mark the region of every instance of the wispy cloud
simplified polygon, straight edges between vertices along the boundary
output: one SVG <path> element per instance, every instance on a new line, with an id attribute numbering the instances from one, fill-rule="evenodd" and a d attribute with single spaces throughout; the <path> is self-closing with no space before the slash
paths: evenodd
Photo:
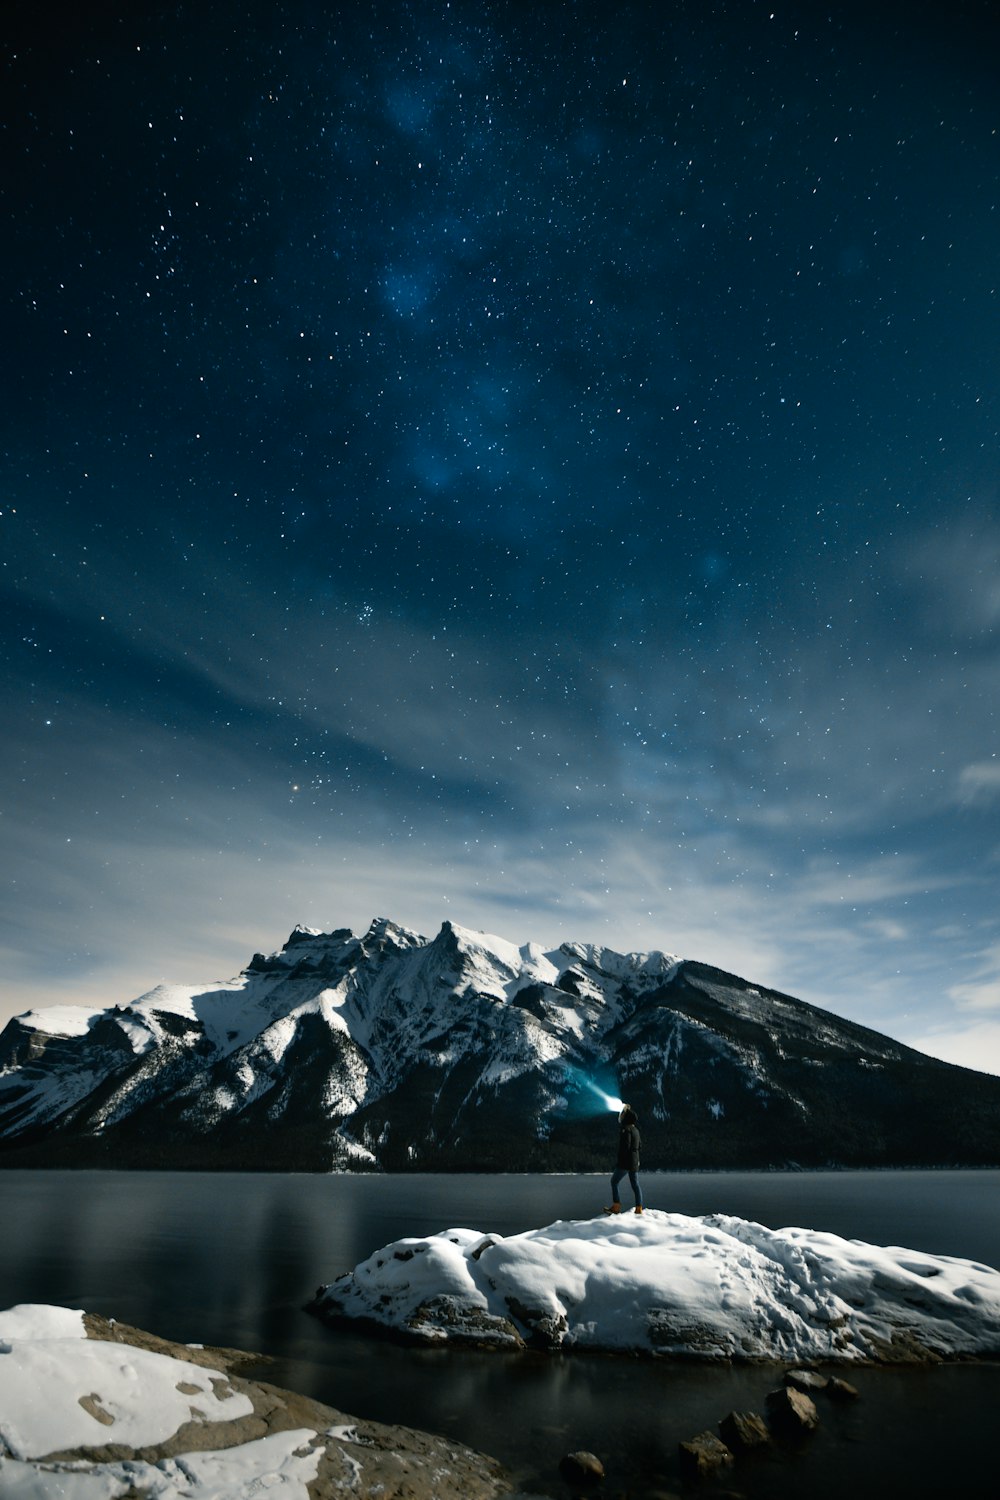
<path id="1" fill-rule="evenodd" d="M 1000 1010 L 1000 942 L 990 946 L 975 955 L 971 978 L 948 988 L 948 995 L 962 1010 L 983 1011 Z"/>
<path id="2" fill-rule="evenodd" d="M 1000 798 L 1000 760 L 992 758 L 967 765 L 960 771 L 958 781 L 959 800 L 966 805 L 971 805 L 994 801 Z"/>

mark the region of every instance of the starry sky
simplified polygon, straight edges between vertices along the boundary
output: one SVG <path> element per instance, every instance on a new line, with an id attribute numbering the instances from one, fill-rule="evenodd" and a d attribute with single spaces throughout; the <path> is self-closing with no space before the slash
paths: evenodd
<path id="1" fill-rule="evenodd" d="M 86 4 L 54 26 L 45 7 L 19 6 L 2 39 L 2 483 L 0 545 L 3 672 L 0 1021 L 32 1005 L 124 1003 L 161 981 L 208 982 L 281 945 L 294 924 L 362 929 L 379 914 L 432 935 L 444 920 L 551 947 L 568 938 L 697 958 L 816 1003 L 948 1059 L 1000 1072 L 1000 738 L 996 714 L 1000 643 L 1000 207 L 1000 19 L 993 3 L 508 3 L 498 0 L 185 4 Z"/>

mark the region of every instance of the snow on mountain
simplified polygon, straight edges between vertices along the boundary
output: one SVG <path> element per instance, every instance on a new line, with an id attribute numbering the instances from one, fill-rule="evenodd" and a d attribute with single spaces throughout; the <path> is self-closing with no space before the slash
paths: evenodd
<path id="1" fill-rule="evenodd" d="M 55 1036 L 81 1036 L 86 1034 L 93 1022 L 105 1013 L 100 1010 L 91 1010 L 71 1005 L 55 1005 L 42 1009 L 23 1013 L 18 1019 L 35 1030 Z"/>
<path id="2" fill-rule="evenodd" d="M 705 1360 L 830 1361 L 892 1361 L 1000 1354 L 1000 1271 L 964 1260 L 845 1240 L 832 1234 L 793 1228 L 774 1230 L 724 1214 L 700 1218 L 649 1210 L 640 1216 L 559 1222 L 506 1238 L 463 1227 L 398 1241 L 383 1248 L 319 1292 L 311 1310 L 337 1324 L 361 1323 L 390 1330 L 413 1341 L 431 1344 L 468 1343 L 497 1348 L 616 1350 Z"/>
<path id="3" fill-rule="evenodd" d="M 92 1012 L 63 1005 L 15 1017 L 0 1036 L 0 1148 L 41 1162 L 301 1169 L 604 1169 L 613 1146 L 605 1096 L 627 1097 L 641 1116 L 645 1166 L 976 1162 L 996 1160 L 1000 1129 L 1000 1082 L 922 1057 L 886 1037 L 719 970 L 663 952 L 622 954 L 580 941 L 547 950 L 447 923 L 430 939 L 381 917 L 362 934 L 297 927 L 279 952 L 254 956 L 238 977 L 206 987 L 159 985 L 129 1004 Z"/>

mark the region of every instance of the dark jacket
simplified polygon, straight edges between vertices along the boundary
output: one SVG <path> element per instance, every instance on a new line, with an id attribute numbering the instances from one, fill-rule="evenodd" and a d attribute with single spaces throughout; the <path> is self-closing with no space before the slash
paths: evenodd
<path id="1" fill-rule="evenodd" d="M 618 1167 L 633 1171 L 638 1170 L 640 1157 L 641 1139 L 640 1133 L 636 1123 L 622 1125 L 620 1129 L 617 1163 Z"/>

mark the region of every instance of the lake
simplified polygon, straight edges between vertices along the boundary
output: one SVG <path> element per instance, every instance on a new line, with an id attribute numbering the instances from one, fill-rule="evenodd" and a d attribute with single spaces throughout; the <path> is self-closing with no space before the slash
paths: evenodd
<path id="1" fill-rule="evenodd" d="M 352 1415 L 437 1431 L 499 1457 L 526 1491 L 565 1497 L 557 1469 L 561 1454 L 583 1446 L 597 1452 L 607 1466 L 609 1493 L 677 1488 L 676 1443 L 714 1425 L 730 1410 L 763 1410 L 764 1395 L 777 1382 L 766 1367 L 715 1368 L 627 1358 L 414 1350 L 326 1328 L 302 1309 L 316 1289 L 393 1239 L 459 1226 L 503 1234 L 599 1212 L 609 1193 L 604 1176 L 354 1176 L 0 1171 L 0 1306 L 46 1301 L 104 1314 L 175 1340 L 246 1348 L 275 1358 L 260 1377 L 307 1393 Z M 844 1372 L 863 1395 L 848 1409 L 822 1403 L 822 1428 L 805 1442 L 741 1467 L 729 1482 L 749 1497 L 861 1497 L 908 1491 L 913 1497 L 996 1480 L 994 1416 L 1000 1404 L 1000 1364 Z M 1000 1265 L 1000 1171 L 642 1174 L 648 1206 L 691 1214 L 730 1213 L 776 1228 L 793 1225 Z"/>

